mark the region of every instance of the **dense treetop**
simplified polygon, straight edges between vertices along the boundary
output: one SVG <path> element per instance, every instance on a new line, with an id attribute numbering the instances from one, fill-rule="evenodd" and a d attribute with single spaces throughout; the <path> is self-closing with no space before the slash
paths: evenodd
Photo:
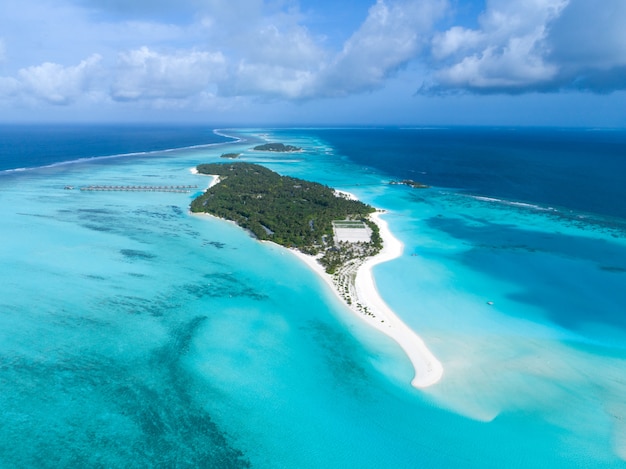
<path id="1" fill-rule="evenodd" d="M 287 176 L 282 176 L 262 166 L 248 163 L 226 163 L 222 164 L 202 164 L 197 167 L 199 173 L 204 174 L 219 175 L 221 182 L 208 189 L 205 193 L 194 200 L 191 205 L 192 212 L 204 212 L 236 222 L 240 226 L 249 230 L 259 239 L 270 240 L 285 246 L 309 250 L 326 244 L 323 237 L 328 236 L 332 242 L 332 221 L 349 218 L 364 219 L 376 209 L 366 204 L 335 195 L 334 190 L 321 184 Z"/>
<path id="2" fill-rule="evenodd" d="M 290 145 L 286 145 L 282 143 L 268 143 L 260 145 L 254 147 L 253 150 L 261 151 L 284 152 L 292 152 L 301 151 L 302 148 Z"/>

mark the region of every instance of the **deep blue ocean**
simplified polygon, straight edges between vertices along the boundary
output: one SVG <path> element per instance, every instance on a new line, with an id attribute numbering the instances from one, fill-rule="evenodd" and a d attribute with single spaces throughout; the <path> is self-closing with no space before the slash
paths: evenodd
<path id="1" fill-rule="evenodd" d="M 0 467 L 413 468 L 536 468 L 626 468 L 626 130 L 490 128 L 229 129 L 217 133 L 206 127 L 156 126 L 37 125 L 0 127 L 0 265 Z M 445 368 L 442 381 L 426 389 L 410 386 L 413 370 L 401 347 L 350 311 L 301 261 L 280 246 L 259 242 L 229 222 L 188 213 L 189 204 L 211 180 L 190 172 L 199 163 L 223 161 L 221 153 L 241 152 L 240 160 L 354 193 L 362 200 L 386 211 L 383 217 L 405 248 L 402 256 L 373 268 L 378 291 L 390 308 L 420 336 Z M 190 193 L 79 191 L 87 185 L 194 185 Z M 303 152 L 283 154 L 253 151 L 252 146 L 265 141 L 299 145 Z M 425 190 L 389 182 L 407 178 L 433 186 Z"/>
<path id="2" fill-rule="evenodd" d="M 0 125 L 0 171 L 14 169 L 41 167 L 80 159 L 144 153 L 231 141 L 232 139 L 214 133 L 212 129 L 201 126 L 131 125 L 48 125 Z"/>
<path id="3" fill-rule="evenodd" d="M 464 128 L 388 129 L 333 129 L 315 130 L 311 132 L 332 144 L 338 152 L 350 155 L 351 160 L 398 179 L 411 179 L 435 186 L 456 189 L 480 195 L 612 216 L 626 218 L 626 130 L 519 128 Z"/>

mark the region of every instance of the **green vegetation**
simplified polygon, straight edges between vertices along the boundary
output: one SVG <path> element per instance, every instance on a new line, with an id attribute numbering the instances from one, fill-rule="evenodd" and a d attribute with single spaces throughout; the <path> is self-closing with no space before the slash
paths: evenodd
<path id="1" fill-rule="evenodd" d="M 355 242 L 340 241 L 338 244 L 331 248 L 325 250 L 319 261 L 325 268 L 328 273 L 332 274 L 348 262 L 354 259 L 364 259 L 376 255 L 380 250 L 382 246 L 377 246 L 373 243 Z"/>
<path id="2" fill-rule="evenodd" d="M 375 254 L 382 246 L 381 240 L 377 225 L 368 219 L 368 215 L 376 210 L 372 207 L 359 201 L 336 196 L 334 190 L 324 185 L 278 174 L 262 166 L 248 163 L 226 163 L 222 164 L 202 164 L 197 167 L 198 173 L 218 175 L 221 181 L 191 203 L 191 212 L 204 212 L 233 221 L 262 240 L 270 240 L 287 247 L 294 247 L 308 254 L 327 253 L 340 253 L 327 256 L 328 262 L 321 261 L 331 273 L 346 260 Z M 353 243 L 349 246 L 334 246 L 332 224 L 333 220 L 363 220 L 372 230 L 372 243 Z"/>
<path id="3" fill-rule="evenodd" d="M 238 158 L 241 154 L 242 153 L 224 153 L 219 157 L 221 158 L 230 159 L 234 159 Z"/>
<path id="4" fill-rule="evenodd" d="M 381 250 L 383 246 L 379 228 L 375 223 L 368 219 L 363 220 L 372 231 L 370 243 L 358 242 L 350 243 L 352 242 L 341 241 L 336 245 L 325 250 L 319 261 L 326 269 L 327 273 L 334 273 L 342 266 L 354 259 L 364 259 L 375 255 Z M 351 222 L 347 221 L 345 222 L 335 222 L 336 225 L 351 224 Z"/>
<path id="5" fill-rule="evenodd" d="M 390 184 L 395 185 L 406 185 L 413 188 L 420 188 L 418 189 L 431 188 L 428 185 L 408 179 L 404 179 L 406 180 L 392 181 L 391 180 Z"/>
<path id="6" fill-rule="evenodd" d="M 282 152 L 294 152 L 301 151 L 302 148 L 290 145 L 286 145 L 282 143 L 268 143 L 260 145 L 254 147 L 253 150 L 259 151 Z"/>

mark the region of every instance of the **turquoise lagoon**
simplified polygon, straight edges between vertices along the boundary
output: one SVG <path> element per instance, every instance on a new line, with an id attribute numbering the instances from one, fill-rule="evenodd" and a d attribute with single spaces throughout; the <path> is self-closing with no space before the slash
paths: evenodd
<path id="1" fill-rule="evenodd" d="M 0 307 L 0 465 L 6 467 L 209 467 L 313 468 L 346 467 L 626 467 L 626 351 L 624 281 L 626 274 L 626 244 L 622 220 L 477 195 L 449 188 L 418 190 L 389 184 L 389 175 L 353 160 L 350 155 L 312 131 L 231 131 L 243 140 L 236 142 L 5 173 L 0 178 L 2 221 Z M 257 241 L 229 222 L 187 213 L 194 194 L 65 191 L 64 186 L 197 184 L 200 191 L 210 180 L 189 172 L 198 163 L 219 161 L 221 152 L 243 152 L 242 161 L 261 163 L 274 170 L 353 192 L 364 201 L 388 210 L 385 219 L 406 248 L 403 257 L 376 267 L 374 273 L 382 297 L 424 340 L 445 367 L 442 382 L 423 390 L 411 388 L 412 368 L 398 345 L 354 316 L 316 275 L 282 247 Z M 252 152 L 249 148 L 266 138 L 304 147 L 303 153 L 279 154 Z"/>

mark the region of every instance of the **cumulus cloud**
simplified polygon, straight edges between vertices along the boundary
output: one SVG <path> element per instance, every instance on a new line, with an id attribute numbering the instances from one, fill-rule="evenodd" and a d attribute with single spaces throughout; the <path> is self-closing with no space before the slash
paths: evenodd
<path id="1" fill-rule="evenodd" d="M 417 56 L 425 42 L 430 36 L 433 25 L 441 16 L 445 10 L 446 2 L 442 0 L 389 2 L 382 0 L 378 0 L 376 4 L 370 8 L 367 19 L 345 44 L 342 51 L 322 73 L 317 86 L 322 94 L 333 96 L 342 96 L 357 92 L 368 91 L 380 87 L 388 77 Z"/>
<path id="2" fill-rule="evenodd" d="M 95 54 L 75 65 L 66 67 L 56 63 L 46 62 L 40 65 L 21 69 L 18 74 L 18 79 L 12 83 L 23 94 L 57 105 L 66 105 L 71 103 L 88 92 L 98 70 L 98 65 L 101 60 L 99 55 Z"/>
<path id="3" fill-rule="evenodd" d="M 170 54 L 162 54 L 145 47 L 119 54 L 116 70 L 116 77 L 112 86 L 112 97 L 117 100 L 124 101 L 150 99 L 184 99 L 204 91 L 213 82 L 223 77 L 225 68 L 225 58 L 220 52 L 214 53 L 202 51 L 181 51 Z"/>
<path id="4" fill-rule="evenodd" d="M 227 95 L 254 95 L 292 99 L 299 99 L 310 94 L 314 73 L 305 69 L 301 69 L 276 65 L 257 63 L 249 63 L 242 61 L 232 72 L 233 78 L 222 83 L 220 87 L 220 94 Z"/>
<path id="5" fill-rule="evenodd" d="M 292 68 L 309 68 L 324 60 L 324 52 L 313 39 L 306 28 L 299 26 L 292 27 L 286 32 L 281 31 L 276 25 L 269 25 L 259 29 L 253 38 L 254 42 L 253 48 L 249 49 L 249 54 L 257 62 Z"/>
<path id="6" fill-rule="evenodd" d="M 386 79 L 417 56 L 427 42 L 435 22 L 444 13 L 446 6 L 445 0 L 399 1 L 378 0 L 369 10 L 366 19 L 360 27 L 345 43 L 341 49 L 335 52 L 324 49 L 303 26 L 292 27 L 286 33 L 273 26 L 257 31 L 254 37 L 255 46 L 249 48 L 246 55 L 232 70 L 231 81 L 220 88 L 226 94 L 262 94 L 298 100 L 342 96 L 373 90 L 382 87 Z"/>
<path id="7" fill-rule="evenodd" d="M 479 20 L 480 29 L 471 29 L 455 27 L 434 36 L 432 43 L 433 56 L 441 66 L 434 76 L 440 88 L 462 88 L 478 91 L 492 91 L 503 90 L 514 91 L 523 90 L 528 87 L 540 87 L 548 85 L 558 73 L 558 67 L 546 60 L 549 49 L 547 38 L 549 26 L 560 14 L 567 5 L 567 0 L 536 0 L 525 2 L 510 2 L 503 0 L 491 0 Z"/>
<path id="8" fill-rule="evenodd" d="M 292 26 L 286 31 L 281 31 L 276 25 L 270 25 L 248 32 L 247 44 L 245 56 L 231 66 L 228 78 L 222 81 L 219 87 L 220 93 L 226 95 L 261 95 L 291 99 L 298 99 L 310 93 L 312 81 L 325 61 L 326 54 L 313 39 L 305 27 Z"/>
<path id="9" fill-rule="evenodd" d="M 51 21 L 43 48 L 35 48 L 35 35 L 17 45 L 11 36 L 11 47 L 35 51 L 30 62 L 24 54 L 1 64 L 10 76 L 0 77 L 0 96 L 38 100 L 57 105 L 71 104 L 83 96 L 110 101 L 139 101 L 157 106 L 173 106 L 239 97 L 296 101 L 349 96 L 384 88 L 390 79 L 409 67 L 417 87 L 423 79 L 422 93 L 465 91 L 476 93 L 519 93 L 573 88 L 604 92 L 626 88 L 626 1 L 604 0 L 601 6 L 588 0 L 487 0 L 475 27 L 455 26 L 451 0 L 371 0 L 370 9 L 359 12 L 366 18 L 351 31 L 346 31 L 344 43 L 333 42 L 320 31 L 320 21 L 299 9 L 298 0 L 230 0 L 182 0 L 177 5 L 168 0 L 125 2 L 121 0 L 65 0 L 67 22 L 72 24 L 72 35 L 60 31 L 65 21 Z M 12 25 L 0 17 L 0 25 L 5 25 L 0 43 L 0 62 L 5 54 L 3 40 Z M 79 47 L 70 47 L 77 30 L 84 39 Z M 93 51 L 100 52 L 73 66 L 61 65 L 89 55 Z M 31 14 L 37 1 L 21 0 L 31 5 Z M 32 21 L 32 15 L 24 16 L 24 25 Z"/>
<path id="10" fill-rule="evenodd" d="M 479 20 L 479 28 L 471 29 L 456 26 L 435 35 L 432 41 L 433 83 L 424 89 L 429 91 L 462 90 L 483 93 L 501 92 L 514 93 L 555 90 L 565 88 L 583 88 L 608 91 L 625 88 L 626 44 L 626 31 L 623 27 L 626 17 L 626 3 L 621 0 L 608 0 L 600 4 L 584 0 L 536 0 L 525 2 L 510 2 L 503 0 L 490 0 Z"/>
<path id="11" fill-rule="evenodd" d="M 323 35 L 316 36 L 306 26 L 307 16 L 300 12 L 296 2 L 269 2 L 261 0 L 233 0 L 227 4 L 219 0 L 184 0 L 183 10 L 195 11 L 193 25 L 183 26 L 161 23 L 159 18 L 171 17 L 171 2 L 163 0 L 157 2 L 139 1 L 130 6 L 123 1 L 85 0 L 68 0 L 97 12 L 99 31 L 109 23 L 109 15 L 119 16 L 119 20 L 110 21 L 109 29 L 117 31 L 146 17 L 154 19 L 149 34 L 142 34 L 137 40 L 152 37 L 145 45 L 117 53 L 117 59 L 111 68 L 111 54 L 103 62 L 109 84 L 102 84 L 114 101 L 184 100 L 210 90 L 224 97 L 247 96 L 293 100 L 302 100 L 347 95 L 370 91 L 384 86 L 385 80 L 418 56 L 427 42 L 435 22 L 445 10 L 447 0 L 377 0 L 369 10 L 365 20 L 343 45 L 329 44 Z M 44 75 L 61 75 L 62 66 L 47 62 L 41 66 L 28 68 L 28 73 L 18 78 L 31 92 L 51 103 L 63 104 L 73 100 L 72 93 L 59 91 L 59 83 L 45 87 Z M 117 33 L 117 40 L 107 33 L 108 44 L 131 42 L 132 37 Z M 152 7 L 161 13 L 153 15 L 148 12 Z"/>

